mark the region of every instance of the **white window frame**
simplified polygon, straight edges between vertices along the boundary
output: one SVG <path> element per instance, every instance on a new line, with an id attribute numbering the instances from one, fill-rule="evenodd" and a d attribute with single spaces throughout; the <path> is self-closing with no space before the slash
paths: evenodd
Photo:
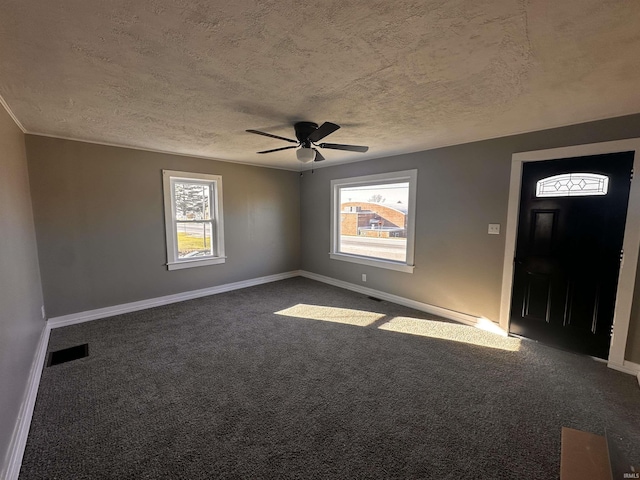
<path id="1" fill-rule="evenodd" d="M 163 186 L 167 255 L 167 270 L 173 270 L 211 265 L 225 263 L 224 239 L 223 204 L 222 176 L 215 175 L 167 170 L 163 170 Z M 211 190 L 212 244 L 215 255 L 195 258 L 183 259 L 178 258 L 177 243 L 177 225 L 173 182 L 194 181 L 208 184 Z"/>
<path id="2" fill-rule="evenodd" d="M 331 242 L 329 255 L 331 259 L 376 267 L 409 273 L 413 273 L 414 267 L 415 224 L 416 212 L 417 169 L 402 171 L 331 180 Z M 341 188 L 359 186 L 386 184 L 408 182 L 409 186 L 407 221 L 407 236 L 406 261 L 402 262 L 372 257 L 368 257 L 339 252 L 340 218 L 340 210 L 339 192 Z"/>

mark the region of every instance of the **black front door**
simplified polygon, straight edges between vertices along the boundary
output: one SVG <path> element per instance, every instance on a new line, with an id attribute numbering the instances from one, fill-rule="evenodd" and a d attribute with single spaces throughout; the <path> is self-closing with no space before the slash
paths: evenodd
<path id="1" fill-rule="evenodd" d="M 633 161 L 633 152 L 621 153 L 527 163 L 523 165 L 522 184 L 511 307 L 510 332 L 574 351 L 602 358 L 608 357 Z"/>

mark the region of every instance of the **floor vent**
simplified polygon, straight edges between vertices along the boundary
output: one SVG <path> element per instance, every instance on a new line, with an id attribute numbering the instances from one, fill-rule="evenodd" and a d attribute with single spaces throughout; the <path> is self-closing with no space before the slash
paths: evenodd
<path id="1" fill-rule="evenodd" d="M 48 358 L 47 367 L 83 358 L 88 356 L 88 343 L 64 349 L 53 352 L 50 353 Z"/>
<path id="2" fill-rule="evenodd" d="M 368 296 L 367 298 L 374 301 L 378 302 L 382 302 L 382 299 L 376 298 L 377 297 Z"/>

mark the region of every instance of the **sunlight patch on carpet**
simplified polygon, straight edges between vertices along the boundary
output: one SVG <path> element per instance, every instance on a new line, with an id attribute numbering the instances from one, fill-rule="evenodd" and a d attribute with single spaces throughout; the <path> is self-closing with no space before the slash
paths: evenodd
<path id="1" fill-rule="evenodd" d="M 289 308 L 274 313 L 279 315 L 331 322 L 359 326 L 368 326 L 385 317 L 385 314 L 367 311 L 325 306 L 311 305 L 301 303 Z"/>
<path id="2" fill-rule="evenodd" d="M 375 327 L 383 330 L 396 332 L 464 343 L 509 351 L 520 351 L 520 340 L 510 337 L 493 322 L 487 319 L 479 319 L 477 326 L 461 325 L 438 321 L 398 316 L 386 321 L 382 320 L 388 315 L 381 313 L 368 311 L 300 303 L 289 308 L 274 313 L 276 314 L 291 317 L 337 323 L 365 327 Z"/>
<path id="3" fill-rule="evenodd" d="M 415 335 L 459 342 L 509 351 L 520 351 L 520 340 L 513 338 L 497 335 L 493 333 L 470 326 L 452 324 L 443 322 L 407 317 L 395 317 L 378 327 L 379 329 Z"/>

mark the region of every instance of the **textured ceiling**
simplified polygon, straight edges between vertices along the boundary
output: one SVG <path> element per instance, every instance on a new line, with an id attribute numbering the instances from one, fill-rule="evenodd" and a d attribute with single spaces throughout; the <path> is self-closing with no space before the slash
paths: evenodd
<path id="1" fill-rule="evenodd" d="M 246 133 L 244 129 L 257 129 L 292 138 L 294 121 L 334 122 L 343 126 L 325 141 L 370 145 L 368 154 L 323 150 L 328 164 L 371 158 L 640 112 L 640 3 L 636 0 L 479 0 L 475 1 L 345 0 L 314 2 L 271 0 L 208 1 L 152 0 L 146 2 L 81 0 L 62 1 L 0 0 L 0 94 L 27 132 L 294 169 L 301 167 L 291 150 L 261 156 L 254 152 L 289 145 L 282 141 Z"/>

